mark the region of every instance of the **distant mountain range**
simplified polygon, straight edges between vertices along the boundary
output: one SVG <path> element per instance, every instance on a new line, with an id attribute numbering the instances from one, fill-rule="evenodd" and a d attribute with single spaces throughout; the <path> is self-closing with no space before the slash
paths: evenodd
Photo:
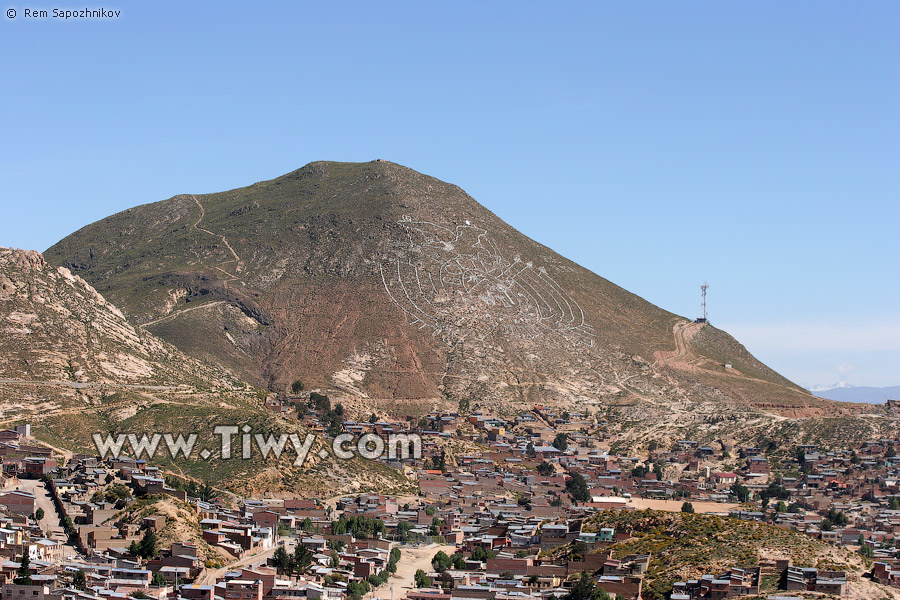
<path id="1" fill-rule="evenodd" d="M 887 399 L 900 399 L 900 386 L 877 387 L 859 386 L 853 386 L 842 382 L 829 388 L 821 387 L 814 387 L 810 389 L 814 394 L 822 398 L 843 402 L 848 402 L 881 404 L 885 403 Z"/>

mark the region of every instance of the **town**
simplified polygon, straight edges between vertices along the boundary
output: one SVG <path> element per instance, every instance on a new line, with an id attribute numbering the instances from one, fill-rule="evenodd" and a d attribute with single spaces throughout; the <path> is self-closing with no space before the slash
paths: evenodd
<path id="1" fill-rule="evenodd" d="M 27 423 L 0 432 L 0 453 L 3 457 L 2 526 L 2 598 L 66 599 L 143 598 L 199 600 L 258 600 L 279 598 L 453 600 L 468 598 L 511 600 L 668 597 L 674 600 L 751 596 L 785 598 L 808 592 L 844 596 L 856 578 L 844 571 L 792 564 L 786 559 L 764 559 L 710 571 L 701 576 L 648 589 L 645 581 L 654 553 L 623 555 L 616 550 L 636 534 L 632 528 L 598 526 L 598 514 L 702 513 L 736 522 L 764 523 L 852 551 L 871 565 L 865 579 L 900 588 L 900 439 L 867 441 L 853 447 L 827 451 L 809 443 L 790 448 L 735 447 L 723 441 L 672 440 L 669 445 L 653 444 L 639 457 L 609 453 L 602 424 L 572 413 L 537 406 L 509 420 L 477 412 L 437 413 L 402 421 L 335 421 L 331 406 L 296 413 L 295 403 L 272 397 L 265 402 L 270 411 L 291 413 L 324 436 L 341 430 L 355 435 L 417 432 L 423 439 L 422 457 L 382 459 L 415 479 L 419 494 L 392 496 L 374 493 L 332 498 L 236 498 L 194 481 L 172 477 L 142 458 L 72 455 L 64 459 L 32 438 Z M 464 452 L 447 452 L 450 439 L 466 444 Z"/>

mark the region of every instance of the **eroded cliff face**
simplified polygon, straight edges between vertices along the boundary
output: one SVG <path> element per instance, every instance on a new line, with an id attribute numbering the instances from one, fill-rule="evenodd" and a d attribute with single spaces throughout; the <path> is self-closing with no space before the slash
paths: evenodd
<path id="1" fill-rule="evenodd" d="M 109 302 L 88 283 L 65 268 L 49 265 L 39 252 L 0 248 L 0 379 L 21 381 L 51 381 L 73 384 L 92 384 L 107 383 L 170 386 L 195 382 L 205 377 L 222 385 L 230 385 L 234 379 L 221 370 L 202 365 L 146 331 L 129 323 L 121 311 Z"/>

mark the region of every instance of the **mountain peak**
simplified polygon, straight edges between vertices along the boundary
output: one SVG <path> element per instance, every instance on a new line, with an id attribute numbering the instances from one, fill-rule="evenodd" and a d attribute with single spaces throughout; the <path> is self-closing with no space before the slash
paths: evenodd
<path id="1" fill-rule="evenodd" d="M 184 195 L 116 214 L 69 236 L 46 252 L 50 261 L 79 273 L 120 306 L 130 319 L 192 355 L 217 362 L 259 385 L 280 391 L 297 378 L 364 404 L 385 405 L 408 411 L 468 399 L 510 411 L 529 404 L 606 405 L 625 401 L 652 405 L 704 401 L 790 413 L 821 409 L 822 402 L 761 364 L 730 336 L 708 325 L 699 326 L 659 308 L 596 275 L 516 231 L 458 187 L 382 159 L 363 163 L 317 161 L 275 179 L 218 194 Z"/>

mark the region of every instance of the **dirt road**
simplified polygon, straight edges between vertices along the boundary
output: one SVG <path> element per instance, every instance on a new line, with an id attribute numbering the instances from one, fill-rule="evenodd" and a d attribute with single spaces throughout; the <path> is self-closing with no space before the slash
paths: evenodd
<path id="1" fill-rule="evenodd" d="M 437 552 L 442 551 L 451 556 L 456 550 L 456 546 L 431 544 L 417 548 L 409 546 L 400 546 L 401 556 L 397 564 L 397 571 L 383 586 L 369 593 L 366 597 L 370 599 L 380 598 L 378 599 L 390 600 L 404 597 L 407 591 L 415 587 L 415 573 L 419 568 L 427 573 L 432 570 L 431 560 Z"/>
<path id="2" fill-rule="evenodd" d="M 181 385 L 177 386 L 148 385 L 132 384 L 125 384 L 105 382 L 87 382 L 53 381 L 27 380 L 2 378 L 0 383 L 23 385 L 48 386 L 64 387 L 78 389 L 88 389 L 121 388 L 154 391 L 176 391 L 186 389 L 190 389 L 190 386 Z"/>
<path id="3" fill-rule="evenodd" d="M 218 569 L 204 569 L 198 577 L 196 583 L 202 585 L 210 585 L 215 583 L 218 578 L 224 577 L 226 572 L 235 570 L 241 567 L 252 567 L 264 565 L 269 557 L 273 554 L 278 547 L 277 543 L 275 546 L 261 552 L 246 556 L 223 567 Z M 286 545 L 287 552 L 292 552 L 294 547 Z"/>
<path id="4" fill-rule="evenodd" d="M 17 489 L 30 492 L 35 495 L 35 510 L 41 508 L 44 512 L 44 517 L 39 523 L 47 538 L 64 544 L 61 555 L 64 559 L 69 556 L 78 555 L 75 547 L 69 544 L 64 532 L 61 516 L 56 510 L 55 505 L 49 495 L 43 482 L 35 479 L 20 479 L 2 489 L 8 491 Z"/>
<path id="5" fill-rule="evenodd" d="M 650 509 L 663 511 L 680 512 L 684 501 L 680 500 L 660 500 L 640 498 L 632 498 L 628 505 L 640 510 Z M 696 513 L 726 513 L 739 508 L 739 504 L 722 503 L 706 501 L 690 501 Z"/>

